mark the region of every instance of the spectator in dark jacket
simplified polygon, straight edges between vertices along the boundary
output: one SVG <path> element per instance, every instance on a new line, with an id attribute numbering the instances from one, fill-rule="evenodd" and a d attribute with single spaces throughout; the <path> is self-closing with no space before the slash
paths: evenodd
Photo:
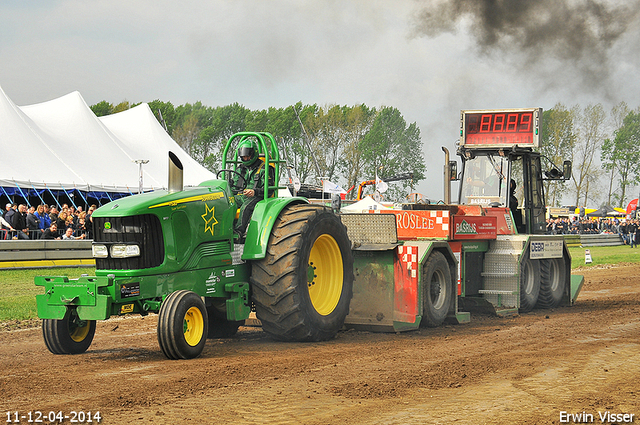
<path id="1" fill-rule="evenodd" d="M 630 220 L 630 221 L 627 226 L 627 231 L 629 235 L 628 238 L 630 247 L 632 248 L 638 244 L 638 240 L 636 238 L 636 233 L 638 228 L 637 221 L 638 220 Z"/>
<path id="2" fill-rule="evenodd" d="M 13 218 L 12 218 L 16 211 L 16 206 L 17 205 L 8 203 L 7 205 L 6 203 L 6 210 L 4 216 L 5 221 L 6 221 L 13 226 Z"/>
<path id="3" fill-rule="evenodd" d="M 628 244 L 627 224 L 626 221 L 627 220 L 623 220 L 620 225 L 619 228 L 619 232 L 623 240 L 624 245 Z"/>
<path id="4" fill-rule="evenodd" d="M 30 206 L 26 218 L 26 223 L 29 230 L 28 234 L 29 234 L 30 239 L 38 239 L 41 237 L 40 226 L 40 219 L 35 215 L 36 211 L 34 206 Z"/>
<path id="5" fill-rule="evenodd" d="M 68 216 L 67 212 L 63 210 L 58 214 L 56 222 L 58 230 L 64 232 L 67 226 L 67 220 Z"/>
<path id="6" fill-rule="evenodd" d="M 26 204 L 20 204 L 17 211 L 13 214 L 12 219 L 12 226 L 17 231 L 16 239 L 20 239 L 27 240 L 29 239 L 28 233 L 28 229 L 26 221 Z"/>
<path id="7" fill-rule="evenodd" d="M 42 239 L 49 239 L 47 240 L 56 239 L 61 239 L 61 237 L 57 230 L 57 226 L 55 222 L 52 222 L 49 228 L 45 230 L 43 234 Z"/>
<path id="8" fill-rule="evenodd" d="M 56 222 L 57 218 L 58 220 L 58 214 L 59 216 L 58 209 L 55 207 L 57 206 L 52 206 L 50 210 L 49 216 L 51 220 L 51 222 Z"/>

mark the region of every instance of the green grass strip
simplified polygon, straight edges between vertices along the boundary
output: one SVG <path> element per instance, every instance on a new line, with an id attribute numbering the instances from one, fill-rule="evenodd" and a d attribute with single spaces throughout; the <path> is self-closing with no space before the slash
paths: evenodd
<path id="1" fill-rule="evenodd" d="M 83 268 L 26 269 L 22 270 L 0 270 L 0 321 L 37 319 L 36 302 L 35 296 L 44 293 L 44 287 L 39 287 L 34 284 L 34 280 L 35 276 L 67 276 L 70 278 L 77 278 L 84 274 L 95 275 L 95 268 Z"/>
<path id="2" fill-rule="evenodd" d="M 570 247 L 569 251 L 572 257 L 572 269 L 579 267 L 590 267 L 607 264 L 634 263 L 640 262 L 640 248 L 631 248 L 627 245 L 622 245 L 618 246 L 604 246 Z M 585 254 L 588 249 L 592 260 L 590 264 L 585 264 Z"/>

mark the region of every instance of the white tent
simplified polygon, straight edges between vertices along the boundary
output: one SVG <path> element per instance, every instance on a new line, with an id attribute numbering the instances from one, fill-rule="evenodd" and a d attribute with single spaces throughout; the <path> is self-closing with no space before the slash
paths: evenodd
<path id="1" fill-rule="evenodd" d="M 167 173 L 168 151 L 172 151 L 181 160 L 184 170 L 183 178 L 186 185 L 196 185 L 206 180 L 216 178 L 213 174 L 192 158 L 172 139 L 160 125 L 147 104 L 143 103 L 131 109 L 115 114 L 98 118 L 102 123 L 109 130 L 120 140 L 124 142 L 130 156 L 136 159 L 150 160 L 143 167 L 146 180 L 148 175 L 158 181 L 157 185 L 165 188 L 168 178 Z"/>
<path id="2" fill-rule="evenodd" d="M 371 198 L 371 196 L 367 196 L 359 201 L 355 203 L 341 208 L 340 213 L 367 213 L 373 211 L 387 210 L 392 208 L 389 208 Z"/>
<path id="3" fill-rule="evenodd" d="M 57 155 L 64 153 L 57 150 L 59 143 L 55 138 L 45 132 L 4 94 L 0 87 L 0 138 L 2 157 L 2 165 L 0 173 L 0 186 L 5 187 L 19 187 L 28 189 L 34 186 L 38 188 L 44 188 L 46 183 L 61 182 L 72 185 L 76 183 L 82 185 L 87 183 L 67 164 Z"/>
<path id="4" fill-rule="evenodd" d="M 0 193 L 22 195 L 44 190 L 70 192 L 75 190 L 86 193 L 137 193 L 139 185 L 139 166 L 134 160 L 149 160 L 143 167 L 144 191 L 167 187 L 168 173 L 168 153 L 171 149 L 184 165 L 184 185 L 194 185 L 216 177 L 195 161 L 175 143 L 155 119 L 146 103 L 124 112 L 101 118 L 96 117 L 77 91 L 47 102 L 21 107 L 16 106 L 0 87 L 0 140 L 3 161 L 0 170 Z"/>

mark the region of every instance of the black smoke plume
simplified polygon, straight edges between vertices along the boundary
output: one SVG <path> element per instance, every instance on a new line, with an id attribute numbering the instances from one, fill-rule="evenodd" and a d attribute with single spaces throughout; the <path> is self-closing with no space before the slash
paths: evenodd
<path id="1" fill-rule="evenodd" d="M 589 0 L 468 0 L 428 1 L 418 2 L 419 7 L 414 23 L 415 35 L 433 37 L 449 32 L 455 33 L 462 27 L 467 28 L 473 36 L 480 55 L 501 56 L 506 59 L 519 59 L 523 69 L 540 72 L 534 64 L 553 63 L 554 70 L 569 71 L 580 77 L 583 83 L 594 84 L 605 83 L 610 75 L 612 65 L 609 53 L 612 48 L 637 21 L 640 10 L 640 0 L 617 1 Z M 633 40 L 633 52 L 637 52 L 637 41 Z"/>

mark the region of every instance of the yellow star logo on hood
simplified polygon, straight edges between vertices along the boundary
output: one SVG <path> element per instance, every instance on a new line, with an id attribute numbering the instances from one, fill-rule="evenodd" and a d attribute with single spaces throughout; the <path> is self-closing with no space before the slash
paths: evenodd
<path id="1" fill-rule="evenodd" d="M 214 216 L 214 213 L 215 207 L 208 208 L 210 207 L 206 203 L 205 205 L 205 212 L 202 216 L 203 219 L 205 223 L 204 230 L 205 233 L 209 231 L 210 231 L 212 235 L 213 237 L 214 231 L 214 226 L 218 223 Z"/>

